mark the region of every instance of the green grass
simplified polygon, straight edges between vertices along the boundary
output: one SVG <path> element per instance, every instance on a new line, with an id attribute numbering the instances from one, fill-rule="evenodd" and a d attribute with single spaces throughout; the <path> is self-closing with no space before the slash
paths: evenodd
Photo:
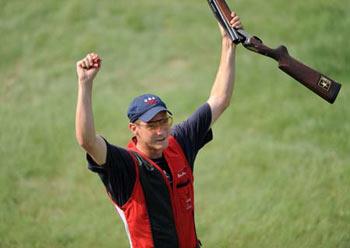
<path id="1" fill-rule="evenodd" d="M 124 145 L 128 140 L 126 109 L 132 97 L 145 92 L 151 92 L 161 95 L 175 115 L 175 122 L 181 121 L 206 100 L 216 71 L 220 52 L 220 38 L 216 24 L 205 1 L 158 1 L 152 0 L 126 1 L 55 1 L 29 2 L 0 0 L 1 59 L 0 64 L 0 143 L 0 247 L 54 247 L 129 247 L 123 225 L 110 203 L 98 178 L 87 170 L 83 152 L 75 142 L 74 121 L 77 88 L 75 62 L 90 51 L 97 51 L 103 58 L 103 66 L 94 85 L 94 109 L 97 130 L 115 144 Z M 231 106 L 214 126 L 214 140 L 199 154 L 196 164 L 196 218 L 198 235 L 206 247 L 276 247 L 291 248 L 327 247 L 350 248 L 350 154 L 350 127 L 348 73 L 350 52 L 348 48 L 350 17 L 347 1 L 297 0 L 290 2 L 274 0 L 268 2 L 248 0 L 229 2 L 240 15 L 247 30 L 263 39 L 272 48 L 284 43 L 293 56 L 341 82 L 343 87 L 334 105 L 330 105 L 278 70 L 276 63 L 269 59 L 252 53 L 240 47 L 237 52 L 237 70 L 235 90 Z"/>

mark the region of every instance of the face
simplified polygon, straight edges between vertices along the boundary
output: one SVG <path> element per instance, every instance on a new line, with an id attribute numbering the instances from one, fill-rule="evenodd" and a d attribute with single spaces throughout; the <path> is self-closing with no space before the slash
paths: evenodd
<path id="1" fill-rule="evenodd" d="M 146 123 L 140 120 L 139 120 L 134 123 L 130 123 L 129 127 L 133 134 L 137 139 L 137 147 L 143 152 L 147 155 L 152 158 L 156 158 L 161 156 L 163 150 L 167 148 L 168 144 L 168 140 L 167 139 L 170 133 L 171 126 L 172 122 L 172 118 L 168 115 L 166 111 L 164 111 L 159 113 L 148 122 Z"/>

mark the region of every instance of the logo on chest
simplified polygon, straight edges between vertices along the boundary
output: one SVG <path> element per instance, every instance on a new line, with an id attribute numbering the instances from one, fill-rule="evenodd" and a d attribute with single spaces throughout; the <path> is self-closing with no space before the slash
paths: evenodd
<path id="1" fill-rule="evenodd" d="M 181 178 L 187 175 L 188 174 L 184 171 L 181 171 L 177 173 L 177 178 Z"/>
<path id="2" fill-rule="evenodd" d="M 178 179 L 180 179 L 184 177 L 186 177 L 187 173 L 188 174 L 186 170 L 186 168 L 183 168 L 179 170 L 179 172 L 178 170 L 176 174 Z"/>

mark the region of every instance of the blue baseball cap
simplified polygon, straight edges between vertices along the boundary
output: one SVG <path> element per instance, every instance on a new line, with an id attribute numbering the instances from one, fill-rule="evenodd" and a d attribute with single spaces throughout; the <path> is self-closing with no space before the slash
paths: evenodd
<path id="1" fill-rule="evenodd" d="M 166 111 L 171 115 L 173 114 L 167 109 L 166 105 L 158 96 L 151 94 L 144 94 L 133 99 L 133 100 L 129 106 L 128 110 L 127 115 L 131 123 L 132 123 L 139 119 L 143 121 L 144 122 L 148 122 L 156 115 L 160 112 L 165 111 Z"/>

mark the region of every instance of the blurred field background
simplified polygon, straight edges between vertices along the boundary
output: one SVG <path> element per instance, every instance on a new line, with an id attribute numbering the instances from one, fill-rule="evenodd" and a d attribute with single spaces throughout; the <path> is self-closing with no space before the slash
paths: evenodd
<path id="1" fill-rule="evenodd" d="M 74 122 L 77 88 L 75 62 L 91 51 L 96 51 L 103 59 L 103 66 L 95 82 L 93 99 L 96 129 L 114 144 L 125 145 L 130 137 L 127 127 L 126 109 L 133 96 L 147 92 L 161 95 L 175 115 L 175 122 L 181 121 L 207 99 L 218 66 L 220 51 L 220 37 L 217 26 L 206 2 L 197 0 L 175 1 L 138 0 L 100 1 L 57 0 L 39 1 L 0 0 L 0 29 L 1 37 L 0 56 L 0 145 L 0 247 L 32 248 L 51 247 L 128 247 L 128 240 L 122 223 L 109 201 L 98 177 L 87 170 L 84 154 L 75 141 Z M 235 91 L 231 106 L 214 127 L 214 140 L 199 154 L 196 164 L 196 212 L 197 232 L 205 247 L 269 248 L 350 247 L 350 154 L 349 73 L 350 55 L 349 42 L 350 12 L 348 0 L 270 1 L 230 0 L 229 4 L 239 13 L 246 29 L 261 38 L 270 46 L 286 45 L 293 56 L 342 83 L 343 87 L 334 105 L 330 105 L 281 72 L 274 61 L 250 52 L 239 46 L 237 53 L 237 69 Z"/>

